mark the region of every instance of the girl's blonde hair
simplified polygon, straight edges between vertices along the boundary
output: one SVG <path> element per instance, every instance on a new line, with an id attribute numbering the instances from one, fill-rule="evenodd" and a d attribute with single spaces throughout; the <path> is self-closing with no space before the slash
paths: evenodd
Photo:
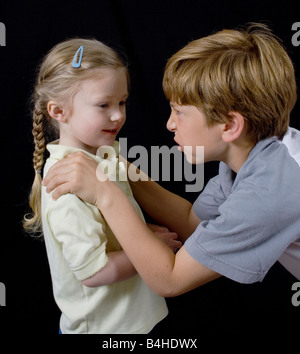
<path id="1" fill-rule="evenodd" d="M 166 66 L 163 81 L 163 88 L 167 99 L 182 105 L 192 105 L 203 111 L 207 119 L 208 126 L 218 123 L 225 123 L 230 120 L 229 111 L 239 112 L 248 121 L 249 131 L 249 136 L 256 141 L 272 136 L 283 137 L 289 125 L 290 114 L 297 100 L 296 83 L 293 64 L 282 45 L 265 24 L 251 24 L 247 29 L 237 30 L 224 30 L 203 38 L 193 41 L 173 55 L 169 60 Z"/>
<path id="2" fill-rule="evenodd" d="M 29 199 L 29 204 L 32 210 L 32 214 L 24 216 L 23 225 L 24 229 L 29 233 L 42 234 L 41 211 L 41 192 L 42 170 L 44 162 L 44 155 L 46 144 L 58 136 L 58 127 L 55 120 L 50 117 L 47 109 L 47 105 L 50 100 L 54 100 L 58 102 L 63 103 L 68 107 L 71 107 L 72 100 L 78 89 L 81 82 L 86 79 L 93 78 L 95 70 L 111 68 L 116 69 L 123 68 L 127 76 L 127 81 L 129 86 L 129 76 L 127 66 L 124 60 L 113 49 L 102 43 L 94 39 L 89 39 L 73 38 L 60 43 L 50 50 L 42 62 L 39 69 L 32 99 L 33 103 L 33 134 L 35 147 L 33 155 L 33 166 L 35 171 L 35 175 Z M 83 46 L 82 59 L 78 68 L 72 65 L 76 53 L 81 46 Z"/>

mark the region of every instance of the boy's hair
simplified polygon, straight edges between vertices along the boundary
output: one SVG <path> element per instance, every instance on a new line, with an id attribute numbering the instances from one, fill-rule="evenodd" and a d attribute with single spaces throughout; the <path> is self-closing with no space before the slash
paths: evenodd
<path id="1" fill-rule="evenodd" d="M 129 85 L 129 75 L 126 63 L 114 50 L 101 42 L 94 39 L 90 39 L 74 38 L 61 42 L 51 49 L 45 57 L 40 66 L 36 81 L 32 99 L 33 107 L 33 134 L 35 147 L 33 157 L 33 165 L 35 172 L 35 176 L 30 196 L 29 204 L 33 212 L 32 215 L 25 215 L 23 222 L 24 229 L 28 232 L 35 233 L 41 233 L 42 228 L 40 211 L 41 207 L 41 179 L 42 169 L 44 162 L 44 155 L 46 144 L 53 139 L 58 137 L 58 128 L 55 120 L 50 117 L 48 112 L 47 105 L 51 99 L 65 105 L 67 109 L 71 109 L 72 100 L 79 88 L 80 84 L 83 80 L 93 78 L 96 70 L 115 69 L 123 68 L 126 72 L 128 85 Z M 83 45 L 82 59 L 79 66 L 75 68 L 72 64 L 78 50 Z"/>
<path id="2" fill-rule="evenodd" d="M 266 25 L 260 24 L 251 24 L 246 30 L 224 30 L 203 38 L 191 42 L 172 56 L 166 66 L 163 81 L 163 89 L 168 100 L 176 102 L 181 105 L 194 105 L 205 114 L 209 126 L 218 123 L 227 123 L 230 119 L 228 113 L 233 111 L 238 112 L 247 120 L 251 138 L 257 141 L 272 136 L 283 137 L 288 127 L 290 114 L 296 102 L 297 97 L 296 83 L 293 65 L 288 55 L 278 39 L 274 36 Z"/>

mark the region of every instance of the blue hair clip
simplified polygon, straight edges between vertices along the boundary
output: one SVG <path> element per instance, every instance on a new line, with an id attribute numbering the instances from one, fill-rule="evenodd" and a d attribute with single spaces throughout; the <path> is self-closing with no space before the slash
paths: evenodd
<path id="1" fill-rule="evenodd" d="M 76 52 L 73 59 L 72 66 L 72 67 L 77 68 L 81 66 L 81 64 L 83 53 L 83 47 L 82 44 Z"/>

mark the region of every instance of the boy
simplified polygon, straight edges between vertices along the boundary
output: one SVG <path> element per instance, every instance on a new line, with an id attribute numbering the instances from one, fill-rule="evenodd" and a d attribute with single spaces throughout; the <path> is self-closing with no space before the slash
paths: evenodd
<path id="1" fill-rule="evenodd" d="M 77 154 L 60 162 L 47 176 L 44 182 L 49 192 L 55 188 L 54 198 L 71 191 L 100 209 L 126 253 L 143 279 L 156 292 L 165 297 L 181 294 L 223 275 L 239 282 L 250 283 L 262 280 L 270 268 L 291 243 L 300 239 L 300 167 L 289 153 L 287 147 L 279 142 L 287 132 L 290 113 L 296 101 L 296 85 L 293 65 L 286 52 L 267 27 L 260 25 L 252 26 L 245 30 L 226 30 L 192 42 L 170 58 L 166 67 L 163 83 L 164 91 L 171 104 L 172 112 L 166 127 L 176 135 L 174 139 L 192 164 L 215 160 L 220 161 L 219 175 L 210 181 L 193 205 L 184 199 L 166 190 L 153 181 L 138 181 L 131 184 L 135 197 L 144 210 L 154 219 L 177 233 L 186 244 L 174 255 L 139 219 L 121 191 L 109 180 L 99 183 L 96 177 L 96 165 L 83 154 Z M 204 161 L 200 161 L 195 152 L 197 146 L 204 146 Z"/>

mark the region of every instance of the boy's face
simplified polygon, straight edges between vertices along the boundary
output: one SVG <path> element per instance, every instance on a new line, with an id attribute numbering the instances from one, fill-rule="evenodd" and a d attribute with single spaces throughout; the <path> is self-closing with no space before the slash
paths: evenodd
<path id="1" fill-rule="evenodd" d="M 205 115 L 195 106 L 187 105 L 180 105 L 175 102 L 170 102 L 171 108 L 171 114 L 167 123 L 167 129 L 175 134 L 174 140 L 179 145 L 178 149 L 184 152 L 188 162 L 195 164 L 216 160 L 221 161 L 227 147 L 222 139 L 222 125 L 218 124 L 208 127 Z M 196 149 L 197 146 L 204 146 L 204 160 L 196 154 L 197 150 Z M 193 147 L 191 148 L 185 148 L 187 147 Z"/>

